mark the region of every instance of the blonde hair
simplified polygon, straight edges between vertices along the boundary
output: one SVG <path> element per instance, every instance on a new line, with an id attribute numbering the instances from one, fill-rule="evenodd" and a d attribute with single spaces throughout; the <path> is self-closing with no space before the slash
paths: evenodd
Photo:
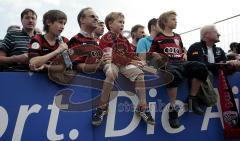
<path id="1" fill-rule="evenodd" d="M 124 15 L 120 12 L 112 12 L 106 16 L 105 20 L 105 24 L 108 30 L 110 30 L 109 24 L 113 23 L 114 21 L 115 20 L 119 18 L 119 17 L 123 17 L 124 19 Z"/>
<path id="2" fill-rule="evenodd" d="M 162 13 L 159 18 L 158 20 L 158 24 L 160 28 L 164 30 L 165 28 L 165 23 L 167 22 L 168 18 L 170 15 L 174 15 L 177 16 L 176 12 L 174 11 L 169 11 Z"/>
<path id="3" fill-rule="evenodd" d="M 201 40 L 203 40 L 206 33 L 212 30 L 216 29 L 216 28 L 214 24 L 209 24 L 211 25 L 206 25 L 201 28 L 200 31 L 200 36 Z"/>

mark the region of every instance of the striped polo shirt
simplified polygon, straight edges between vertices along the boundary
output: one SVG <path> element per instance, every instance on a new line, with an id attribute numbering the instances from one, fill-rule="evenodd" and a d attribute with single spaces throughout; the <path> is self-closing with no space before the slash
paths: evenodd
<path id="1" fill-rule="evenodd" d="M 0 40 L 0 47 L 1 47 L 3 40 Z"/>
<path id="2" fill-rule="evenodd" d="M 18 31 L 8 32 L 5 37 L 3 41 L 2 42 L 2 46 L 1 44 L 0 49 L 6 52 L 7 56 L 19 55 L 25 53 L 29 52 L 28 51 L 29 44 L 31 40 L 31 37 L 23 30 Z"/>

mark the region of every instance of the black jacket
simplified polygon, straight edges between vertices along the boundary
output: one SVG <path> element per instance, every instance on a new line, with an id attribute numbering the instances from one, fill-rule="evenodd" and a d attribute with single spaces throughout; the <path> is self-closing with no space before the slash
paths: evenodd
<path id="1" fill-rule="evenodd" d="M 217 72 L 217 65 L 208 62 L 208 51 L 205 40 L 200 42 L 197 42 L 191 45 L 188 50 L 187 55 L 188 62 L 189 61 L 199 61 L 205 63 L 209 70 L 213 72 L 213 73 Z M 224 62 L 226 62 L 227 58 L 226 59 L 225 53 L 220 47 L 216 47 L 216 45 L 215 44 L 212 48 L 213 50 L 215 61 L 215 63 Z"/>

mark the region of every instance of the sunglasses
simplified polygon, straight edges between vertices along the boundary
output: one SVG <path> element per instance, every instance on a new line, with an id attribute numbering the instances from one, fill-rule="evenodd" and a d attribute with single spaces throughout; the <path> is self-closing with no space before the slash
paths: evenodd
<path id="1" fill-rule="evenodd" d="M 98 19 L 98 16 L 94 15 L 90 15 L 85 17 L 89 17 L 94 19 Z"/>

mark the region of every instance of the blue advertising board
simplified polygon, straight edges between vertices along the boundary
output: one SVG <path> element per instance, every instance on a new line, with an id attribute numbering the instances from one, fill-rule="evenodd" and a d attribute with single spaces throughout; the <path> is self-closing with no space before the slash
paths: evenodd
<path id="1" fill-rule="evenodd" d="M 36 141 L 57 140 L 72 141 L 70 140 L 83 141 L 131 141 L 135 139 L 142 141 L 153 141 L 160 140 L 164 141 L 168 140 L 173 141 L 201 141 L 205 140 L 218 141 L 224 141 L 223 132 L 223 128 L 220 103 L 218 102 L 216 106 L 205 108 L 205 116 L 198 116 L 186 110 L 185 105 L 188 93 L 187 82 L 183 83 L 178 90 L 177 103 L 181 107 L 179 115 L 182 125 L 177 129 L 172 129 L 168 123 L 168 97 L 164 86 L 153 88 L 148 88 L 147 93 L 147 99 L 149 106 L 151 112 L 156 121 L 156 126 L 146 125 L 144 121 L 133 112 L 137 104 L 137 97 L 134 93 L 132 83 L 126 79 L 118 80 L 112 93 L 107 117 L 99 127 L 93 127 L 91 124 L 92 110 L 96 105 L 91 102 L 98 98 L 104 76 L 102 73 L 93 75 L 94 79 L 90 78 L 91 74 L 80 74 L 79 82 L 72 85 L 59 85 L 49 80 L 47 74 L 43 73 L 19 72 L 0 72 L 0 141 Z M 234 94 L 237 106 L 239 106 L 240 73 L 238 72 L 228 78 Z"/>

